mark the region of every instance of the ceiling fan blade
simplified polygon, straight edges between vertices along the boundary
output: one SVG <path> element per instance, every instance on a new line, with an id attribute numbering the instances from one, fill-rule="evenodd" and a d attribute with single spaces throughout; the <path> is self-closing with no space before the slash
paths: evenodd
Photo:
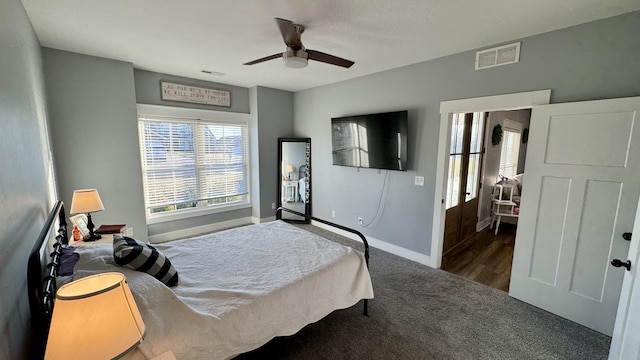
<path id="1" fill-rule="evenodd" d="M 275 18 L 283 39 L 286 45 L 294 50 L 298 50 L 303 48 L 300 36 L 304 30 L 303 26 L 295 24 L 292 21 L 280 18 Z"/>
<path id="2" fill-rule="evenodd" d="M 330 64 L 347 68 L 351 67 L 355 62 L 348 60 L 318 51 L 307 49 L 306 51 L 308 54 L 308 58 L 312 60 L 318 61 Z"/>
<path id="3" fill-rule="evenodd" d="M 278 53 L 269 56 L 254 60 L 243 64 L 244 65 L 252 65 L 263 62 L 278 58 L 282 57 L 282 53 Z"/>

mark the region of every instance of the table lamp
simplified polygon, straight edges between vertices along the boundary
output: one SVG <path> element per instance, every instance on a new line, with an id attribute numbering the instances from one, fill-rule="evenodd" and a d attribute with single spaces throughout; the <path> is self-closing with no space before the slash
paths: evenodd
<path id="1" fill-rule="evenodd" d="M 67 360 L 80 359 L 118 359 L 137 347 L 145 337 L 146 328 L 125 278 L 122 273 L 108 272 L 82 278 L 60 287 L 56 294 L 56 299 L 46 347 L 45 360 L 63 359 Z"/>
<path id="2" fill-rule="evenodd" d="M 74 191 L 70 211 L 71 214 L 86 213 L 88 220 L 87 228 L 89 229 L 89 234 L 84 236 L 83 241 L 94 241 L 100 239 L 101 235 L 94 233 L 94 225 L 92 221 L 91 213 L 104 210 L 104 206 L 96 189 L 81 189 Z"/>
<path id="3" fill-rule="evenodd" d="M 293 171 L 293 166 L 291 165 L 287 165 L 285 170 L 288 174 L 289 178 L 288 180 L 292 180 L 291 175 L 291 174 Z"/>

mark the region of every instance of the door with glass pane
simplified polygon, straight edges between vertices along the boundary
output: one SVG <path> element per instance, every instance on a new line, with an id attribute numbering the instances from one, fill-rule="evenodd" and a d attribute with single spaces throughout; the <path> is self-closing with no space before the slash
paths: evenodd
<path id="1" fill-rule="evenodd" d="M 481 172 L 483 156 L 483 138 L 485 119 L 485 112 L 452 114 L 451 135 L 446 204 L 445 231 L 443 253 L 445 253 L 474 233 L 476 229 Z"/>

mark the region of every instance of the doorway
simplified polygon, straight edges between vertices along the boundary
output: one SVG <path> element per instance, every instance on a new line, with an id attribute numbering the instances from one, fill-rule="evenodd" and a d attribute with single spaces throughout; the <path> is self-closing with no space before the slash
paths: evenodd
<path id="1" fill-rule="evenodd" d="M 626 257 L 629 249 L 623 234 L 633 225 L 633 212 L 629 210 L 636 206 L 640 186 L 638 161 L 633 161 L 640 153 L 640 147 L 632 139 L 638 123 L 633 121 L 640 108 L 640 98 L 630 98 L 598 100 L 549 105 L 531 103 L 533 128 L 530 134 L 523 205 L 520 214 L 509 292 L 510 296 L 606 334 L 612 333 L 622 280 L 622 271 L 611 271 L 615 262 Z M 441 103 L 441 123 L 448 123 L 452 113 L 476 110 L 480 99 L 469 99 L 465 105 Z M 436 191 L 443 195 L 446 170 L 447 133 L 441 129 L 438 175 L 442 176 L 443 183 L 437 183 Z M 443 230 L 444 197 L 442 203 L 434 207 L 434 229 Z M 441 249 L 443 236 L 434 233 L 433 247 L 434 263 L 441 265 Z"/>
<path id="2" fill-rule="evenodd" d="M 442 269 L 469 279 L 508 292 L 515 242 L 515 233 L 518 217 L 518 213 L 527 146 L 527 137 L 522 135 L 530 127 L 531 109 L 494 111 L 484 113 L 454 114 L 451 124 L 451 150 L 447 183 L 446 213 Z M 509 199 L 502 201 L 495 200 L 493 190 L 497 183 L 508 189 Z M 459 155 L 454 153 L 456 148 L 463 148 Z M 495 138 L 497 132 L 503 135 L 501 139 Z M 461 137 L 458 133 L 465 134 L 471 132 L 471 141 L 469 134 Z M 459 147 L 460 138 L 465 143 Z M 465 124 L 459 119 L 467 119 Z M 473 128 L 479 125 L 479 130 Z M 473 136 L 478 137 L 475 142 Z"/>
<path id="3" fill-rule="evenodd" d="M 482 111 L 488 111 L 511 110 L 529 108 L 535 105 L 549 104 L 551 90 L 536 91 L 458 100 L 445 101 L 441 103 L 440 110 L 441 115 L 437 162 L 435 196 L 433 216 L 433 222 L 430 263 L 433 268 L 441 268 L 444 245 L 444 235 L 446 211 L 446 190 L 450 144 L 451 137 L 449 124 L 453 119 L 453 114 L 460 113 L 470 113 Z"/>

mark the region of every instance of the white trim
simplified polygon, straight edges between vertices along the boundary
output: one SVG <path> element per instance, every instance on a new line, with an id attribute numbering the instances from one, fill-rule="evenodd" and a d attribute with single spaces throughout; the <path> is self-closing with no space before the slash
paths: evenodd
<path id="1" fill-rule="evenodd" d="M 431 266 L 432 260 L 428 255 L 423 254 L 386 242 L 369 236 L 365 236 L 370 246 L 381 250 L 427 266 Z M 311 225 L 321 228 L 362 243 L 362 240 L 355 234 L 312 220 Z"/>
<path id="2" fill-rule="evenodd" d="M 535 105 L 542 105 L 549 104 L 550 100 L 551 90 L 540 90 L 528 92 L 446 101 L 440 102 L 440 111 L 441 115 L 438 150 L 434 204 L 433 214 L 430 258 L 432 262 L 430 266 L 439 269 L 441 265 L 444 236 L 445 208 L 444 200 L 446 195 L 446 177 L 448 164 L 446 160 L 449 154 L 447 150 L 451 139 L 447 137 L 448 125 L 452 113 L 486 111 L 499 111 L 529 108 Z"/>
<path id="3" fill-rule="evenodd" d="M 476 224 L 476 232 L 480 232 L 481 231 L 487 227 L 491 225 L 491 217 L 488 217 L 480 221 Z"/>
<path id="4" fill-rule="evenodd" d="M 174 107 L 158 105 L 141 104 L 137 104 L 137 116 L 144 115 L 174 117 L 185 119 L 204 119 L 217 122 L 221 122 L 244 123 L 248 124 L 250 119 L 250 114 L 246 113 L 239 113 L 226 111 L 222 111 L 199 109 L 192 108 Z"/>
<path id="5" fill-rule="evenodd" d="M 153 244 L 156 243 L 162 243 L 183 238 L 186 238 L 208 233 L 238 226 L 244 225 L 248 225 L 252 223 L 252 217 L 244 217 L 205 225 L 179 230 L 153 235 L 148 237 L 149 242 Z"/>
<path id="6" fill-rule="evenodd" d="M 485 196 L 484 192 L 486 184 L 485 185 L 486 167 L 487 161 L 486 157 L 487 155 L 486 151 L 488 142 L 490 139 L 489 134 L 489 117 L 487 113 L 483 112 L 484 119 L 483 128 L 484 133 L 482 141 L 483 143 L 480 177 L 481 186 L 478 190 L 478 204 L 476 218 L 480 219 L 482 212 L 483 205 L 485 200 Z M 484 222 L 486 219 L 476 222 L 476 232 L 478 232 L 485 228 Z"/>
<path id="7" fill-rule="evenodd" d="M 246 126 L 247 146 L 247 156 L 248 160 L 246 172 L 246 188 L 251 190 L 251 138 L 249 124 L 250 114 L 202 109 L 188 108 L 145 104 L 136 104 L 138 122 L 140 122 L 140 118 L 146 116 L 162 118 L 171 118 L 171 121 L 190 120 L 203 120 L 220 123 L 240 124 Z M 194 209 L 186 209 L 164 213 L 150 213 L 148 209 L 145 209 L 146 220 L 147 224 L 155 224 L 177 220 L 242 209 L 252 207 L 249 193 L 245 202 L 238 204 L 220 205 L 216 205 L 208 207 L 198 207 Z M 143 144 L 139 143 L 141 150 L 141 155 L 143 152 Z M 146 208 L 146 194 L 145 196 L 145 206 Z"/>
<path id="8" fill-rule="evenodd" d="M 254 224 L 258 224 L 262 223 L 271 222 L 276 220 L 276 217 L 274 216 L 264 218 L 260 218 L 253 216 L 251 219 Z"/>
<path id="9" fill-rule="evenodd" d="M 495 111 L 515 110 L 532 107 L 534 105 L 544 105 L 549 103 L 551 90 L 540 90 L 534 91 L 473 98 L 442 101 L 440 104 L 440 113 L 473 112 L 482 111 L 486 112 Z"/>
<path id="10" fill-rule="evenodd" d="M 220 205 L 209 208 L 205 208 L 183 209 L 163 214 L 161 213 L 147 218 L 147 224 L 155 224 L 173 221 L 182 219 L 191 218 L 213 214 L 251 208 L 252 204 L 249 202 L 245 202 L 240 204 L 226 205 Z"/>

